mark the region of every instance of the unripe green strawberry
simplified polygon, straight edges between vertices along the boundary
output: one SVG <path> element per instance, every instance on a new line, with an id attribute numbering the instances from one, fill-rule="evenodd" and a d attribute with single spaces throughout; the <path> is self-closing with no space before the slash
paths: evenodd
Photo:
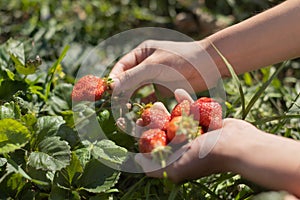
<path id="1" fill-rule="evenodd" d="M 203 128 L 205 132 L 211 130 L 213 130 L 218 129 L 222 127 L 222 108 L 220 104 L 218 102 L 211 98 L 205 97 L 201 97 L 196 101 L 191 104 L 191 113 L 198 122 L 199 120 L 199 125 Z"/>

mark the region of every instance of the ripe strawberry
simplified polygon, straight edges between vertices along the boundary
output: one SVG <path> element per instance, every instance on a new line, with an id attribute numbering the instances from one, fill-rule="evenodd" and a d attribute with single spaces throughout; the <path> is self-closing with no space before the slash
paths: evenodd
<path id="1" fill-rule="evenodd" d="M 171 113 L 171 119 L 175 118 L 173 117 L 182 116 L 184 112 L 186 114 L 184 115 L 189 115 L 190 113 L 190 105 L 191 103 L 187 100 L 183 100 L 183 101 L 177 104 L 173 109 Z"/>
<path id="2" fill-rule="evenodd" d="M 168 156 L 170 153 L 170 148 L 167 144 L 167 137 L 165 131 L 159 130 L 161 129 L 150 129 L 142 133 L 141 137 L 139 140 L 139 151 L 145 155 L 146 157 L 151 158 L 156 161 L 160 163 L 162 167 L 166 167 L 166 160 Z"/>
<path id="3" fill-rule="evenodd" d="M 157 128 L 162 130 L 166 130 L 170 119 L 170 116 L 166 113 L 163 110 L 151 107 L 147 107 L 149 108 L 144 109 L 141 114 L 141 118 L 143 122 L 143 126 L 147 126 L 147 128 L 152 129 L 153 129 Z"/>
<path id="4" fill-rule="evenodd" d="M 183 115 L 185 116 L 180 116 L 174 117 L 170 122 L 167 131 L 167 136 L 169 141 L 175 144 L 181 143 L 186 141 L 187 140 L 191 140 L 203 133 L 202 128 L 198 126 L 198 121 L 195 121 L 192 116 L 187 116 Z"/>
<path id="5" fill-rule="evenodd" d="M 100 99 L 105 91 L 107 91 L 109 82 L 109 80 L 92 75 L 86 75 L 79 79 L 77 83 L 74 86 L 71 96 L 73 101 L 96 101 Z"/>
<path id="6" fill-rule="evenodd" d="M 163 147 L 167 145 L 167 137 L 165 131 L 163 131 L 159 129 L 150 129 L 142 133 L 141 137 L 139 140 L 139 151 L 142 153 L 151 153 L 154 149 L 162 146 Z"/>
<path id="7" fill-rule="evenodd" d="M 198 99 L 198 100 L 191 104 L 191 114 L 193 114 L 195 119 L 199 121 L 199 125 L 203 128 L 205 132 L 209 130 L 213 130 L 218 129 L 222 127 L 222 108 L 220 104 L 213 99 L 207 97 L 203 97 Z"/>

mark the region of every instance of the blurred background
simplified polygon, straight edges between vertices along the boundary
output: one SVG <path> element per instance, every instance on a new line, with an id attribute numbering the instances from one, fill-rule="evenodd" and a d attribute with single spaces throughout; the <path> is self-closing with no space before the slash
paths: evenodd
<path id="1" fill-rule="evenodd" d="M 241 21 L 281 2 L 278 0 L 227 0 L 223 1 L 213 0 L 142 0 L 63 0 L 59 1 L 45 0 L 41 1 L 37 0 L 0 0 L 0 44 L 12 38 L 28 42 L 26 53 L 34 58 L 37 54 L 45 60 L 50 60 L 57 57 L 62 48 L 67 44 L 76 46 L 77 51 L 84 50 L 88 46 L 92 46 L 96 45 L 101 41 L 107 38 L 123 31 L 138 27 L 164 27 L 176 30 L 188 35 L 195 39 L 200 39 L 206 36 L 237 22 Z"/>

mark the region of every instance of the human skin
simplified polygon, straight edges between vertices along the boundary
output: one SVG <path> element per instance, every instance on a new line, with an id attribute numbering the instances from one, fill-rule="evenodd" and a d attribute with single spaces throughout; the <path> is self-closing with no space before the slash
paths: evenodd
<path id="1" fill-rule="evenodd" d="M 290 59 L 300 56 L 300 28 L 298 20 L 300 17 L 300 4 L 299 0 L 288 0 L 275 7 L 237 24 L 216 33 L 200 41 L 192 42 L 150 41 L 146 41 L 120 59 L 113 68 L 110 74 L 114 81 L 112 87 L 117 89 L 123 87 L 122 90 L 135 86 L 138 81 L 150 80 L 154 79 L 167 82 L 171 85 L 182 84 L 183 80 L 174 78 L 170 74 L 162 65 L 168 66 L 179 71 L 190 83 L 195 91 L 201 91 L 214 87 L 219 77 L 217 72 L 213 70 L 215 64 L 221 77 L 231 77 L 226 65 L 210 43 L 214 44 L 232 65 L 238 75 L 239 74 Z M 200 71 L 209 78 L 204 81 L 196 69 Z"/>
<path id="2" fill-rule="evenodd" d="M 184 55 L 192 60 L 198 58 L 201 62 L 210 65 L 210 61 L 204 61 L 200 58 L 207 58 L 203 54 L 208 53 L 218 69 L 222 78 L 230 77 L 230 73 L 224 63 L 211 44 L 214 44 L 232 65 L 237 74 L 239 74 L 300 56 L 300 28 L 299 24 L 300 14 L 300 0 L 288 0 L 275 7 L 237 24 L 216 33 L 200 41 L 194 42 L 202 47 L 202 51 L 192 51 L 188 43 L 184 43 L 164 41 L 147 41 L 121 59 L 113 68 L 111 75 L 115 81 L 114 88 L 118 88 L 122 85 L 133 86 L 132 80 L 152 78 L 147 72 L 156 71 L 161 78 L 165 75 L 163 70 L 157 70 L 153 64 L 160 64 L 167 65 L 181 72 L 187 80 L 189 80 L 195 91 L 201 91 L 214 86 L 218 78 L 212 71 L 209 75 L 211 80 L 208 84 L 195 71 L 195 67 L 200 70 L 211 69 L 205 65 L 200 65 L 193 66 L 181 57 L 165 50 L 166 46 L 175 47 L 181 47 L 188 53 Z M 168 165 L 165 169 L 152 171 L 155 167 L 152 161 L 139 154 L 136 159 L 149 176 L 162 177 L 162 171 L 165 170 L 172 181 L 179 182 L 194 179 L 215 173 L 229 171 L 240 174 L 244 177 L 260 185 L 277 190 L 285 190 L 300 197 L 300 157 L 296 152 L 300 152 L 300 143 L 297 141 L 263 132 L 245 121 L 234 119 L 224 119 L 223 128 L 219 130 L 207 133 L 197 138 L 186 146 L 181 157 Z M 205 157 L 199 158 L 200 149 L 203 149 L 203 145 L 207 145 L 210 151 Z M 212 146 L 205 141 L 216 141 Z M 181 81 L 169 79 L 169 83 Z M 181 94 L 181 99 L 187 95 Z"/>
<path id="3" fill-rule="evenodd" d="M 227 118 L 223 120 L 223 128 L 206 133 L 198 137 L 193 141 L 184 146 L 172 155 L 166 168 L 160 169 L 158 164 L 140 154 L 136 155 L 136 161 L 141 165 L 148 176 L 162 178 L 163 172 L 167 173 L 169 179 L 175 183 L 180 183 L 189 180 L 195 179 L 215 173 L 228 172 L 238 173 L 245 178 L 267 188 L 277 190 L 284 190 L 300 197 L 300 156 L 295 153 L 300 151 L 300 142 L 295 140 L 278 136 L 261 131 L 251 124 L 243 120 Z M 180 102 L 185 99 L 192 101 L 188 94 L 184 91 L 178 88 L 175 92 L 176 100 Z M 208 152 L 203 156 L 201 156 L 201 151 Z M 180 155 L 179 159 L 173 159 L 172 156 L 176 158 Z"/>

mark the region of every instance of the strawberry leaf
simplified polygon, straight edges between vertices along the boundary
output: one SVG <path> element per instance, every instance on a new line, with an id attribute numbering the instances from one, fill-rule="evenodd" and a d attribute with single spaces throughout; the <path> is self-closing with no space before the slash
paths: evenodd
<path id="1" fill-rule="evenodd" d="M 33 152 L 29 155 L 28 162 L 29 165 L 37 169 L 56 171 L 60 170 L 68 165 L 69 165 L 70 161 L 71 154 L 70 147 L 66 141 L 62 141 L 59 137 L 54 136 L 52 137 L 48 137 L 41 141 L 38 145 L 38 151 Z"/>
<path id="2" fill-rule="evenodd" d="M 92 193 L 97 193 L 104 192 L 108 190 L 116 184 L 119 178 L 120 174 L 120 172 L 113 169 L 103 164 L 99 161 L 95 159 L 91 159 L 87 164 L 81 177 L 78 182 L 81 187 L 80 188 L 80 189 L 85 190 Z"/>
<path id="3" fill-rule="evenodd" d="M 3 154 L 13 152 L 16 150 L 21 148 L 27 144 L 30 138 L 30 133 L 26 127 L 24 126 L 19 122 L 13 119 L 4 119 L 0 120 L 0 154 Z"/>
<path id="4" fill-rule="evenodd" d="M 8 118 L 19 119 L 21 115 L 20 107 L 16 104 L 13 102 L 6 102 L 4 105 L 0 106 L 0 119 Z"/>
<path id="5" fill-rule="evenodd" d="M 44 139 L 46 137 L 52 136 L 56 136 L 57 132 L 59 128 L 64 122 L 63 118 L 60 116 L 44 116 L 37 119 L 37 124 L 36 122 L 35 129 L 36 139 L 37 143 Z"/>
<path id="6" fill-rule="evenodd" d="M 95 144 L 93 144 L 91 153 L 92 153 L 93 157 L 98 159 L 105 164 L 112 167 L 117 168 L 126 160 L 127 156 L 127 151 L 126 149 L 115 144 L 113 141 L 104 139 L 104 140 L 99 141 Z"/>

